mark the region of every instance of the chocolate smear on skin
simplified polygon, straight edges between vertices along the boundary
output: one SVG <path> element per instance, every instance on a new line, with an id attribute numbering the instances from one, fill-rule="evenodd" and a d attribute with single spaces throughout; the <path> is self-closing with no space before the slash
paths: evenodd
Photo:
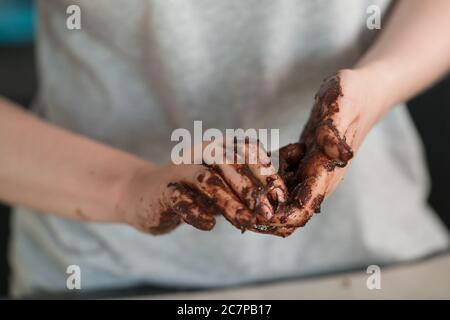
<path id="1" fill-rule="evenodd" d="M 322 112 L 324 111 L 327 113 L 323 116 L 328 116 L 335 113 L 339 112 L 339 107 L 337 101 L 339 97 L 343 97 L 342 88 L 340 82 L 340 75 L 335 75 L 324 80 L 324 81 L 315 96 L 316 102 L 318 102 L 321 107 Z"/>
<path id="2" fill-rule="evenodd" d="M 266 177 L 266 190 L 270 190 L 275 186 L 274 181 L 276 180 L 274 177 L 270 176 L 268 177 Z M 274 199 L 271 193 L 267 193 L 267 197 L 269 200 L 269 201 L 273 208 L 277 208 L 278 206 L 278 199 Z"/>
<path id="3" fill-rule="evenodd" d="M 332 134 L 332 138 L 328 136 L 325 136 L 325 140 L 321 142 L 321 150 L 326 156 L 330 158 L 331 163 L 330 168 L 336 166 L 345 167 L 350 159 L 353 157 L 353 152 L 350 146 L 346 142 L 345 137 L 342 137 L 333 122 L 331 117 L 339 111 L 338 99 L 343 96 L 339 75 L 336 75 L 325 80 L 315 97 L 315 105 L 312 112 L 310 121 L 308 122 L 307 127 L 302 135 L 301 140 L 306 139 L 310 144 L 314 139 L 305 137 L 308 135 L 312 137 L 316 136 L 318 127 L 326 126 Z M 338 159 L 329 157 L 323 147 L 323 146 L 330 145 L 336 147 L 339 151 Z M 335 138 L 338 142 L 334 141 Z"/>
<path id="4" fill-rule="evenodd" d="M 203 182 L 205 175 L 206 174 L 200 174 L 197 178 L 197 179 L 200 183 Z"/>
<path id="5" fill-rule="evenodd" d="M 222 180 L 218 177 L 214 175 L 213 175 L 207 179 L 206 182 L 208 185 L 212 185 L 220 187 L 224 187 L 224 184 Z"/>
<path id="6" fill-rule="evenodd" d="M 174 200 L 172 197 L 173 208 L 187 223 L 192 225 L 201 230 L 211 230 L 215 224 L 215 220 L 213 215 L 222 214 L 221 210 L 216 204 L 214 200 L 209 198 L 201 192 L 193 185 L 186 183 L 170 183 L 169 186 L 175 188 L 182 194 L 186 195 L 192 202 L 175 198 Z M 199 212 L 195 212 L 196 209 Z"/>
<path id="7" fill-rule="evenodd" d="M 256 188 L 259 192 L 261 192 L 265 189 L 264 188 L 261 182 L 255 177 L 254 176 L 249 167 L 247 164 L 242 164 L 244 165 L 237 165 L 237 169 L 236 170 L 239 174 L 244 175 L 248 178 L 249 178 L 252 183 Z"/>
<path id="8" fill-rule="evenodd" d="M 312 204 L 312 208 L 314 211 L 314 213 L 320 213 L 321 207 L 321 203 L 322 203 L 324 199 L 324 195 L 320 194 L 313 199 Z"/>
<path id="9" fill-rule="evenodd" d="M 167 233 L 174 229 L 179 225 L 181 224 L 181 218 L 172 210 L 165 210 L 160 214 L 160 218 L 159 225 L 156 227 L 149 227 L 147 228 L 148 232 L 154 235 L 159 235 Z"/>
<path id="10" fill-rule="evenodd" d="M 224 216 L 229 222 L 237 227 L 237 228 L 242 229 L 242 227 L 247 228 L 248 228 L 252 225 L 252 221 L 243 218 L 246 216 L 240 213 L 245 211 L 244 207 L 236 210 L 235 214 L 236 218 L 236 221 L 234 221 L 230 220 L 228 216 L 224 214 Z M 244 203 L 248 206 L 247 202 L 246 204 L 246 199 L 241 199 L 239 194 L 230 186 L 225 182 L 227 181 L 222 182 L 222 185 L 218 187 L 226 188 L 228 192 L 231 192 L 236 199 L 240 199 L 240 201 Z M 217 165 L 213 165 L 210 169 L 214 174 L 218 174 L 219 176 L 223 176 L 223 172 L 221 168 Z M 237 225 L 237 221 L 240 221 L 240 225 Z M 247 190 L 247 195 L 249 191 L 251 190 Z M 249 210 L 248 208 L 245 209 Z"/>
<path id="11" fill-rule="evenodd" d="M 236 170 L 239 174 L 244 175 L 248 178 L 249 178 L 252 183 L 254 187 L 251 192 L 251 196 L 255 204 L 254 210 L 253 212 L 254 216 L 256 216 L 262 214 L 262 208 L 260 199 L 262 194 L 264 194 L 265 190 L 266 190 L 260 181 L 255 177 L 254 176 L 249 167 L 247 164 L 243 164 L 245 165 L 238 165 Z M 245 198 L 240 200 L 245 201 Z"/>

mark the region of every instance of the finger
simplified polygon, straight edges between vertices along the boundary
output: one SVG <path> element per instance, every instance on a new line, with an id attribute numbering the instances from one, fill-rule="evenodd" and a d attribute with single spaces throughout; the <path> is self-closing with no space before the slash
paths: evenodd
<path id="1" fill-rule="evenodd" d="M 294 227 L 280 227 L 275 229 L 270 233 L 273 235 L 285 238 L 293 234 L 298 228 Z"/>
<path id="2" fill-rule="evenodd" d="M 267 234 L 283 237 L 284 238 L 292 234 L 298 228 L 294 227 L 287 227 L 283 226 L 277 227 L 269 225 L 255 225 L 254 231 L 258 233 Z"/>
<path id="3" fill-rule="evenodd" d="M 265 190 L 261 183 L 253 176 L 247 165 L 241 165 L 235 164 L 233 165 L 215 165 L 214 167 L 219 172 L 221 176 L 237 195 L 240 199 L 250 210 L 254 210 L 258 214 L 260 214 L 268 219 L 273 215 L 273 209 L 265 193 Z"/>
<path id="4" fill-rule="evenodd" d="M 220 176 L 212 171 L 211 169 L 205 168 L 206 170 L 198 173 L 195 182 L 196 185 L 199 190 L 210 198 L 214 200 L 214 202 L 221 210 L 225 218 L 236 227 L 242 230 L 251 228 L 257 219 L 250 211 L 240 200 Z"/>
<path id="5" fill-rule="evenodd" d="M 245 170 L 245 160 L 238 161 L 238 155 L 236 151 L 237 143 L 231 142 L 231 145 L 225 145 L 224 142 L 219 141 L 215 141 L 210 143 L 206 146 L 207 150 L 214 149 L 214 153 L 209 151 L 204 154 L 204 163 L 218 173 L 241 200 L 251 210 L 255 210 L 257 204 L 260 204 L 260 210 L 270 215 L 272 210 L 268 199 L 264 199 L 263 191 L 259 183 L 257 184 L 254 183 L 255 178 L 250 174 L 243 174 Z M 222 158 L 227 157 L 227 160 L 224 164 L 223 161 L 217 161 L 214 157 L 218 155 Z"/>
<path id="6" fill-rule="evenodd" d="M 286 228 L 296 228 L 303 227 L 309 220 L 313 214 L 308 208 L 300 208 L 293 204 L 289 204 L 281 209 L 281 211 L 273 216 L 269 224 L 271 226 L 279 228 L 283 227 Z"/>
<path id="7" fill-rule="evenodd" d="M 257 141 L 253 142 L 248 137 L 245 139 L 236 139 L 224 141 L 216 141 L 208 143 L 205 147 L 204 159 L 204 163 L 213 167 L 219 172 L 227 183 L 245 204 L 252 210 L 256 210 L 263 215 L 270 218 L 273 212 L 272 206 L 270 200 L 275 203 L 284 202 L 286 197 L 284 184 L 281 178 L 277 176 L 276 171 L 271 164 L 270 159 L 262 146 Z M 225 163 L 216 161 L 216 155 L 220 159 L 226 159 Z"/>
<path id="8" fill-rule="evenodd" d="M 213 215 L 217 213 L 218 209 L 215 205 L 212 200 L 207 197 L 187 184 L 179 183 L 174 183 L 169 186 L 173 189 L 170 197 L 171 207 L 185 222 L 201 230 L 211 230 L 215 225 L 216 221 Z"/>
<path id="9" fill-rule="evenodd" d="M 348 162 L 353 156 L 353 152 L 346 139 L 347 130 L 352 123 L 356 125 L 358 119 L 355 118 L 351 101 L 344 104 L 342 99 L 343 95 L 339 75 L 335 75 L 325 80 L 315 97 L 315 103 L 313 110 L 314 119 L 310 121 L 308 139 L 309 143 L 313 142 L 310 137 L 315 136 L 315 141 L 319 147 L 330 160 L 334 161 L 335 165 L 342 167 L 346 166 Z"/>
<path id="10" fill-rule="evenodd" d="M 313 150 L 299 169 L 300 173 L 300 183 L 293 192 L 293 197 L 298 208 L 312 209 L 313 212 L 320 210 L 320 204 L 316 203 L 321 196 L 323 198 L 327 190 L 327 187 L 332 177 L 332 172 L 330 171 L 328 159 L 318 150 Z"/>
<path id="11" fill-rule="evenodd" d="M 287 189 L 282 178 L 278 174 L 271 162 L 270 157 L 258 140 L 256 143 L 245 143 L 245 152 L 250 155 L 257 154 L 257 162 L 249 161 L 248 166 L 251 172 L 261 185 L 265 187 L 267 193 L 274 204 L 282 203 L 286 201 Z M 251 157 L 250 160 L 254 160 Z"/>
<path id="12" fill-rule="evenodd" d="M 290 203 L 280 208 L 271 220 L 270 224 L 276 226 L 299 227 L 304 226 L 309 220 L 315 212 L 320 212 L 320 206 L 325 196 L 332 174 L 327 168 L 327 158 L 318 150 L 313 151 L 305 160 L 305 161 L 299 169 L 300 175 L 298 185 L 293 189 Z"/>
<path id="13" fill-rule="evenodd" d="M 257 214 L 261 216 L 260 219 L 270 219 L 273 213 L 273 209 L 270 201 L 268 197 L 268 191 L 266 187 L 254 174 L 250 168 L 249 162 L 257 163 L 257 160 L 253 160 L 255 154 L 248 150 L 249 139 L 243 140 L 239 140 L 235 139 L 226 145 L 223 151 L 228 160 L 226 164 L 217 163 L 212 166 L 221 176 L 246 206 Z"/>

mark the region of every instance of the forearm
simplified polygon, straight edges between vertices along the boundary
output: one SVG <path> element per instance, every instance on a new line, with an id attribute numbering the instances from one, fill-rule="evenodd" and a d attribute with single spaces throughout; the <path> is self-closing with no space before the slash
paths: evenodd
<path id="1" fill-rule="evenodd" d="M 432 0 L 428 1 L 416 0 L 400 0 L 395 6 L 387 24 L 382 26 L 381 34 L 373 45 L 357 64 L 356 68 L 373 79 L 372 84 L 375 92 L 379 98 L 383 109 L 380 113 L 380 117 L 397 103 L 408 100 L 440 78 L 450 69 L 450 37 L 448 31 L 450 27 L 450 0 Z"/>
<path id="2" fill-rule="evenodd" d="M 121 221 L 115 206 L 121 189 L 126 183 L 135 170 L 144 168 L 153 169 L 152 165 L 134 156 L 62 129 L 40 120 L 32 115 L 21 110 L 8 101 L 0 99 L 0 200 L 13 204 L 21 205 L 66 217 L 91 221 L 112 222 Z"/>

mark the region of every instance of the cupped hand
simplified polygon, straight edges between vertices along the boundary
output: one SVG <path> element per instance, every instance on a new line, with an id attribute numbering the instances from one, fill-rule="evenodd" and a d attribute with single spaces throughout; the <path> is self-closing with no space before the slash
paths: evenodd
<path id="1" fill-rule="evenodd" d="M 288 189 L 288 200 L 280 206 L 270 221 L 269 225 L 276 228 L 274 234 L 282 236 L 288 236 L 298 228 L 305 225 L 314 213 L 320 212 L 320 206 L 323 200 L 333 192 L 341 181 L 349 163 L 354 156 L 371 127 L 375 124 L 379 117 L 377 99 L 370 94 L 370 84 L 363 75 L 351 70 L 344 70 L 324 80 L 315 97 L 314 105 L 309 119 L 301 135 L 298 143 L 288 145 L 280 149 L 280 174 L 283 178 Z"/>

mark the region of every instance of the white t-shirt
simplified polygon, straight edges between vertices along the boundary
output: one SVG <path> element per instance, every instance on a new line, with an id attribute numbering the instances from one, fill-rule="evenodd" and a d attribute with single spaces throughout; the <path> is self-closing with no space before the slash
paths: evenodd
<path id="1" fill-rule="evenodd" d="M 35 105 L 35 113 L 60 126 L 136 154 L 153 162 L 166 163 L 170 160 L 170 134 L 178 127 L 192 128 L 193 120 L 202 120 L 204 128 L 280 128 L 281 145 L 296 141 L 308 117 L 315 92 L 323 78 L 342 68 L 350 67 L 369 46 L 376 32 L 366 28 L 367 5 L 378 4 L 384 13 L 389 2 L 369 0 L 326 1 L 222 0 L 172 0 L 158 1 L 136 0 L 80 0 L 82 30 L 67 30 L 66 25 L 66 8 L 72 1 L 38 1 L 39 27 L 37 47 L 39 71 L 39 93 Z M 13 271 L 13 292 L 18 295 L 44 290 L 66 290 L 66 266 L 76 264 L 82 269 L 82 288 L 87 289 L 146 284 L 199 287 L 223 286 L 256 281 L 308 275 L 416 258 L 447 247 L 449 243 L 448 234 L 426 203 L 428 183 L 421 146 L 416 132 L 404 107 L 399 106 L 371 131 L 336 192 L 325 201 L 321 214 L 314 216 L 307 226 L 286 239 L 249 232 L 242 234 L 222 218 L 212 232 L 201 232 L 186 224 L 167 235 L 156 237 L 142 234 L 125 225 L 105 225 L 72 221 L 19 208 L 15 209 L 11 256 Z"/>

